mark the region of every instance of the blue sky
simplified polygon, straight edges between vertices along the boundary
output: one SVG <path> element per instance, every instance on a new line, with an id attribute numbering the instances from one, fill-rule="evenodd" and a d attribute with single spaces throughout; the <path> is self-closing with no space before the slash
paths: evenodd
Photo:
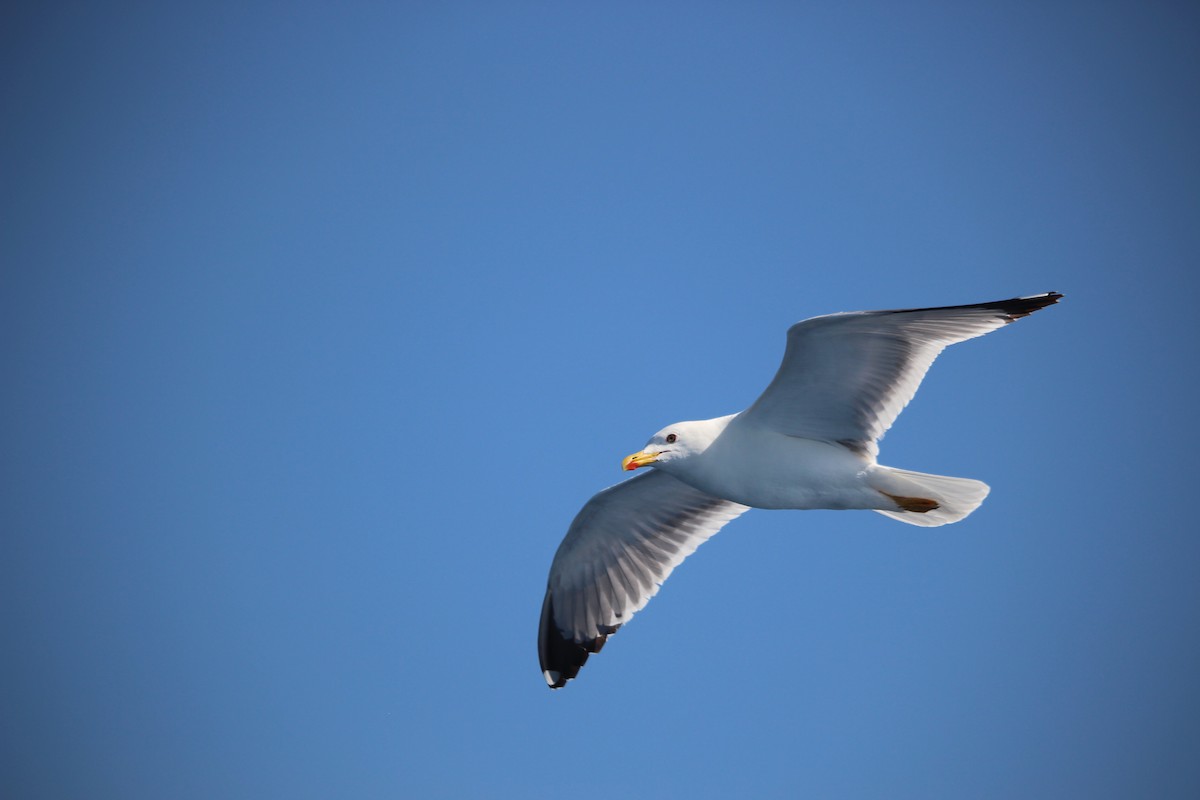
<path id="1" fill-rule="evenodd" d="M 1200 237 L 1200 13 L 1185 3 L 768 3 L 100 4 L 6 7 L 0 28 L 1 352 L 4 368 L 0 564 L 2 783 L 21 798 L 767 797 L 1185 798 L 1200 793 L 1200 540 L 1193 513 Z M 882 446 L 881 462 L 988 481 L 993 495 L 964 523 L 921 531 L 867 512 L 750 512 L 704 546 L 564 691 L 548 692 L 537 667 L 535 635 L 547 568 L 571 517 L 594 492 L 621 479 L 619 460 L 669 421 L 726 415 L 750 404 L 776 370 L 788 324 L 824 312 L 987 301 L 1053 289 L 1067 296 L 1056 308 L 945 353 Z"/>

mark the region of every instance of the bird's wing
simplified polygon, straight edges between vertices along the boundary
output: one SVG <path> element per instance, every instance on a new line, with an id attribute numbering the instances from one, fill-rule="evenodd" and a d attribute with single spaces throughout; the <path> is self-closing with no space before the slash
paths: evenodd
<path id="1" fill-rule="evenodd" d="M 559 688 L 576 676 L 590 653 L 598 652 L 608 637 L 649 601 L 674 568 L 701 544 L 749 507 L 708 495 L 660 471 L 654 470 L 599 492 L 578 512 L 552 562 L 539 628 L 538 649 L 542 672 L 551 688 Z"/>
<path id="2" fill-rule="evenodd" d="M 744 422 L 752 422 L 792 436 L 839 442 L 874 456 L 880 438 L 912 398 L 929 367 L 945 346 L 988 333 L 1056 302 L 1063 295 L 1050 293 L 980 304 L 933 308 L 843 313 L 811 318 L 790 327 L 783 361 L 772 382 L 754 404 L 741 415 Z"/>

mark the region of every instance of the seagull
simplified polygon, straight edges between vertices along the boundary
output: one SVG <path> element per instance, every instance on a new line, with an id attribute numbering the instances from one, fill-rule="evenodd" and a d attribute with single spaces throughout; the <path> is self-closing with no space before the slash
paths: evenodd
<path id="1" fill-rule="evenodd" d="M 538 650 L 543 677 L 551 689 L 562 688 L 626 621 L 646 605 L 676 566 L 723 527 L 749 509 L 868 509 L 908 524 L 930 527 L 957 522 L 978 508 L 990 490 L 984 482 L 897 469 L 877 464 L 878 442 L 913 396 L 929 367 L 946 346 L 985 334 L 1057 302 L 1063 295 L 1050 292 L 1000 301 L 947 307 L 838 313 L 806 319 L 789 328 L 782 366 L 761 396 L 745 411 L 713 419 L 673 423 L 653 435 L 642 449 L 622 460 L 623 470 L 652 469 L 597 493 L 584 505 L 571 524 L 552 561 L 539 625 Z"/>

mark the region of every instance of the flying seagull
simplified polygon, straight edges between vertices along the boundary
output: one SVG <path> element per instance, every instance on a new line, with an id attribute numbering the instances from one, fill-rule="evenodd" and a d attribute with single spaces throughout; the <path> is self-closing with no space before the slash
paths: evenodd
<path id="1" fill-rule="evenodd" d="M 678 422 L 655 433 L 643 449 L 622 460 L 625 471 L 651 465 L 654 469 L 597 493 L 577 514 L 553 559 L 540 620 L 538 651 L 544 678 L 552 689 L 563 687 L 620 626 L 647 603 L 674 568 L 712 535 L 748 509 L 868 509 L 910 524 L 929 527 L 960 521 L 981 505 L 990 488 L 978 480 L 919 473 L 877 464 L 878 441 L 914 395 L 927 370 L 945 346 L 985 334 L 1057 302 L 1063 295 L 1050 292 L 1027 297 L 962 306 L 830 314 L 802 321 L 789 328 L 783 362 L 771 383 L 753 405 L 743 412 L 708 420 Z"/>

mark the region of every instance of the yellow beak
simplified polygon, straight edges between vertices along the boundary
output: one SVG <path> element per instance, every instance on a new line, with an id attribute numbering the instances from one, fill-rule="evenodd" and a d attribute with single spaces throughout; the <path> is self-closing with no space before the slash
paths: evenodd
<path id="1" fill-rule="evenodd" d="M 660 454 L 653 452 L 641 451 L 625 457 L 622 462 L 622 468 L 627 471 L 631 471 L 654 462 Z"/>

